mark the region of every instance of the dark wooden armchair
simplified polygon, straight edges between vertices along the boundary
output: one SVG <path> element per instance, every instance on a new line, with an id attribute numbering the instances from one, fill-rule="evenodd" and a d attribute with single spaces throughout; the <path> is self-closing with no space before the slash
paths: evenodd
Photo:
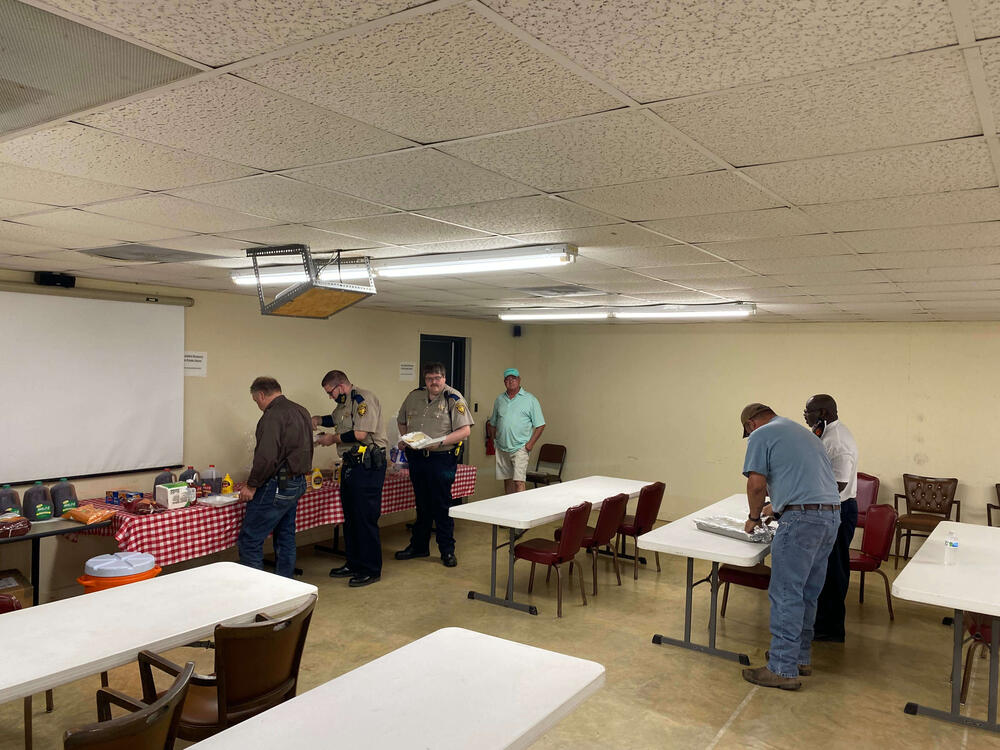
<path id="1" fill-rule="evenodd" d="M 899 499 L 905 500 L 905 514 L 899 515 L 896 527 L 895 556 L 895 567 L 898 568 L 899 555 L 901 538 L 905 533 L 906 539 L 904 558 L 908 560 L 911 536 L 927 538 L 941 521 L 951 520 L 951 510 L 955 508 L 955 521 L 960 521 L 960 501 L 955 498 L 959 479 L 955 478 L 936 478 L 907 474 L 903 474 L 904 494 L 894 494 L 894 507 L 899 514 Z"/>

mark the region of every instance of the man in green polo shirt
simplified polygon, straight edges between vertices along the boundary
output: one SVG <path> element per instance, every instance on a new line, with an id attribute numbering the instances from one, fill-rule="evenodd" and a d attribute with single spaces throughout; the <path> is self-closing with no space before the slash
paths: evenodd
<path id="1" fill-rule="evenodd" d="M 524 491 L 525 481 L 529 454 L 544 429 L 545 421 L 537 398 L 523 389 L 519 372 L 516 368 L 508 368 L 504 373 L 505 392 L 497 396 L 487 427 L 488 434 L 496 441 L 496 478 L 504 480 L 505 494 Z"/>

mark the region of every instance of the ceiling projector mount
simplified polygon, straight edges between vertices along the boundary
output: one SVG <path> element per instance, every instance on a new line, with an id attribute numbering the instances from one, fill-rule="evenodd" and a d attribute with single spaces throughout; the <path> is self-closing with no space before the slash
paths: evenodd
<path id="1" fill-rule="evenodd" d="M 252 261 L 262 315 L 325 319 L 375 294 L 375 289 L 369 257 L 342 259 L 339 252 L 318 271 L 309 248 L 303 244 L 286 245 L 247 249 L 246 254 Z M 265 298 L 261 281 L 261 270 L 257 258 L 268 258 L 276 256 L 299 256 L 307 278 L 282 290 L 269 303 Z"/>

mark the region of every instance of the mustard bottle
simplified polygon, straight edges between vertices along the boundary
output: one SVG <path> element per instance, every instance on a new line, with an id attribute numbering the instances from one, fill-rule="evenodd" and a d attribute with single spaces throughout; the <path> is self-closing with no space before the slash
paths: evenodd
<path id="1" fill-rule="evenodd" d="M 312 489 L 317 490 L 322 488 L 323 480 L 322 471 L 318 468 L 314 468 L 311 475 L 310 480 L 310 485 Z"/>
<path id="2" fill-rule="evenodd" d="M 232 479 L 229 473 L 226 473 L 222 481 L 221 490 L 221 494 L 228 494 L 234 492 L 234 484 Z"/>

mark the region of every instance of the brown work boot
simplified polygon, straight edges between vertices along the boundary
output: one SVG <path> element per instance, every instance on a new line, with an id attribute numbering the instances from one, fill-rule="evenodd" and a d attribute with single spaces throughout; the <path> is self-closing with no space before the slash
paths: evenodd
<path id="1" fill-rule="evenodd" d="M 813 671 L 811 665 L 807 664 L 799 664 L 798 667 L 799 676 L 811 676 Z M 769 650 L 766 650 L 764 656 L 765 656 L 765 660 L 769 661 Z"/>
<path id="2" fill-rule="evenodd" d="M 772 672 L 765 666 L 755 668 L 742 669 L 742 675 L 745 680 L 751 683 L 765 687 L 776 688 L 787 690 L 798 690 L 802 684 L 798 678 L 783 677 Z"/>

